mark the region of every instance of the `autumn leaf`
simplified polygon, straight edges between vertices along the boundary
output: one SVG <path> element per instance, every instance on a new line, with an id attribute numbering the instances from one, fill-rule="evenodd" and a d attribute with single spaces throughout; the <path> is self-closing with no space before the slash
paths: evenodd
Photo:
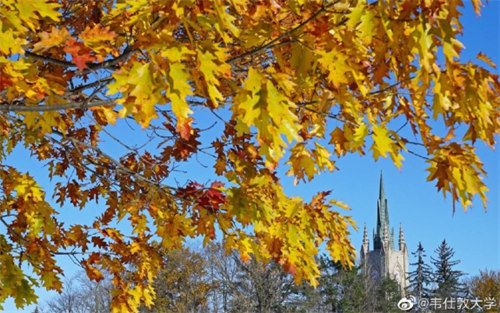
<path id="1" fill-rule="evenodd" d="M 494 68 L 496 68 L 496 66 L 491 60 L 488 56 L 480 52 L 476 57 L 478 59 L 484 62 L 490 66 Z"/>
<path id="2" fill-rule="evenodd" d="M 60 45 L 66 42 L 66 41 L 70 36 L 69 32 L 64 28 L 59 29 L 54 26 L 49 34 L 49 32 L 43 32 L 40 34 L 41 40 L 34 45 L 32 52 L 40 52 L 38 51 L 44 52 L 49 49 L 56 46 Z"/>
<path id="3" fill-rule="evenodd" d="M 0 47 L 0 52 L 6 55 L 19 53 L 20 54 L 24 54 L 24 49 L 21 47 L 28 42 L 23 38 L 19 38 L 14 31 L 10 29 L 2 30 L 2 23 L 0 20 L 0 41 L 3 43 Z"/>
<path id="4" fill-rule="evenodd" d="M 200 72 L 204 75 L 208 91 L 209 98 L 213 106 L 217 107 L 219 103 L 223 98 L 218 88 L 220 84 L 219 79 L 216 77 L 219 75 L 226 77 L 230 76 L 230 65 L 223 63 L 225 56 L 223 49 L 217 49 L 215 54 L 209 51 L 198 51 L 198 56 L 200 65 L 199 68 Z"/>
<path id="5" fill-rule="evenodd" d="M 108 42 L 113 40 L 117 35 L 115 32 L 111 31 L 109 27 L 103 27 L 99 24 L 96 24 L 93 28 L 87 27 L 79 36 L 85 43 L 92 46 L 104 42 Z"/>
<path id="6" fill-rule="evenodd" d="M 84 70 L 87 66 L 87 62 L 95 61 L 95 57 L 92 55 L 91 50 L 82 43 L 77 41 L 73 37 L 65 44 L 64 51 L 72 56 L 71 62 L 75 64 L 79 70 Z"/>
<path id="7" fill-rule="evenodd" d="M 56 22 L 59 21 L 60 12 L 57 9 L 61 6 L 56 3 L 50 3 L 45 0 L 38 1 L 28 0 L 16 0 L 15 6 L 19 13 L 19 18 L 25 22 L 28 27 L 32 30 L 36 30 L 35 26 L 38 24 L 39 16 L 43 18 L 47 17 L 51 19 Z"/>
<path id="8" fill-rule="evenodd" d="M 187 140 L 191 134 L 190 120 L 187 118 L 192 112 L 185 98 L 191 94 L 191 89 L 188 83 L 189 76 L 181 63 L 174 63 L 170 65 L 169 78 L 170 87 L 168 90 L 167 95 L 171 100 L 172 110 L 177 118 L 177 129 L 181 135 L 181 137 Z"/>

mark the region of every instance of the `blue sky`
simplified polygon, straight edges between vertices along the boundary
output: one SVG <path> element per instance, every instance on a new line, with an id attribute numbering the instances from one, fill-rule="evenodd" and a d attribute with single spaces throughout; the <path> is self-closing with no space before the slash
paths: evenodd
<path id="1" fill-rule="evenodd" d="M 494 151 L 481 144 L 477 144 L 478 150 L 488 175 L 485 181 L 490 190 L 488 194 L 489 201 L 487 212 L 483 209 L 479 199 L 475 199 L 473 207 L 465 213 L 459 205 L 453 215 L 451 198 L 444 199 L 441 193 L 437 192 L 433 182 L 426 182 L 428 163 L 414 156 L 406 154 L 402 169 L 398 170 L 390 160 L 384 159 L 374 162 L 369 153 L 363 157 L 353 155 L 337 160 L 338 172 L 321 174 L 308 184 L 301 183 L 294 187 L 292 178 L 282 175 L 282 182 L 288 195 L 297 195 L 309 200 L 316 192 L 324 190 L 333 190 L 331 197 L 342 201 L 351 207 L 353 211 L 346 211 L 345 215 L 351 215 L 359 227 L 358 231 L 353 231 L 351 239 L 357 250 L 361 245 L 364 223 L 368 227 L 371 245 L 373 244 L 371 234 L 376 222 L 376 201 L 378 196 L 380 171 L 383 171 L 386 196 L 388 200 L 390 222 L 395 231 L 396 243 L 400 222 L 403 226 L 405 238 L 410 252 L 415 250 L 420 240 L 429 256 L 444 238 L 455 251 L 455 258 L 462 262 L 456 268 L 472 275 L 476 274 L 482 269 L 500 269 L 500 156 L 498 151 Z M 466 7 L 462 21 L 464 28 L 464 35 L 461 40 L 466 47 L 462 54 L 462 60 L 473 59 L 479 51 L 488 54 L 495 64 L 500 64 L 500 1 L 492 1 L 483 9 L 481 17 L 476 17 L 472 9 L 469 1 L 465 1 Z M 29 155 L 18 148 L 6 163 L 29 171 L 41 181 L 41 185 L 48 180 L 43 170 L 29 160 Z M 209 175 L 211 169 L 206 169 L 198 162 L 191 162 L 189 172 L 176 175 L 179 181 L 192 177 L 194 172 L 201 177 L 200 182 L 204 182 L 214 178 Z M 86 212 L 80 212 L 68 206 L 61 209 L 61 217 L 69 223 L 85 217 Z M 34 306 L 21 310 L 16 310 L 13 301 L 9 300 L 4 306 L 4 312 L 33 312 Z M 70 277 L 77 267 L 66 259 L 61 259 L 61 264 Z M 40 291 L 39 296 L 42 303 L 53 294 Z M 200 128 L 209 126 L 212 121 L 202 121 Z M 414 261 L 410 253 L 410 262 Z"/>

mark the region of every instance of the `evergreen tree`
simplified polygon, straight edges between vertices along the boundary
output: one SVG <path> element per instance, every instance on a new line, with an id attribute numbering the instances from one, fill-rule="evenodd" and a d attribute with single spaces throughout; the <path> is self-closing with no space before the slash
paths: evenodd
<path id="1" fill-rule="evenodd" d="M 401 295 L 399 290 L 398 283 L 394 280 L 390 278 L 384 278 L 378 286 L 376 290 L 376 301 L 374 304 L 375 312 L 394 313 L 398 313 L 402 311 L 395 306 L 401 298 Z"/>
<path id="2" fill-rule="evenodd" d="M 344 269 L 340 263 L 336 262 L 325 256 L 321 256 L 319 260 L 321 275 L 319 279 L 319 285 L 317 289 L 321 299 L 318 306 L 319 312 L 337 312 L 348 313 L 361 312 L 365 311 L 366 297 L 365 285 L 364 281 L 365 277 L 359 273 L 359 268 Z"/>
<path id="3" fill-rule="evenodd" d="M 455 266 L 459 264 L 460 260 L 453 260 L 455 251 L 443 240 L 439 247 L 435 251 L 437 258 L 431 257 L 431 262 L 434 266 L 433 280 L 435 285 L 434 295 L 443 298 L 460 296 L 465 290 L 463 283 L 459 282 L 464 273 L 455 269 Z"/>
<path id="4" fill-rule="evenodd" d="M 425 251 L 420 241 L 417 250 L 411 254 L 418 260 L 414 263 L 410 263 L 410 265 L 415 267 L 414 271 L 411 271 L 408 276 L 409 278 L 409 288 L 411 293 L 419 298 L 428 297 L 430 293 L 430 289 L 429 286 L 432 280 L 432 270 L 430 266 L 425 263 L 424 259 L 426 256 Z"/>

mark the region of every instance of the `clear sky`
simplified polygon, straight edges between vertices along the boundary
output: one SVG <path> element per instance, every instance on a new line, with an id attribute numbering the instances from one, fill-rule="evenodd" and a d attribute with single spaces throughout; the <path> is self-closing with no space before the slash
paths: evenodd
<path id="1" fill-rule="evenodd" d="M 388 200 L 390 222 L 395 232 L 395 242 L 397 243 L 399 224 L 403 225 L 405 238 L 410 252 L 415 251 L 419 241 L 421 241 L 429 257 L 444 238 L 455 251 L 455 258 L 462 262 L 456 268 L 474 276 L 482 269 L 500 269 L 500 154 L 480 144 L 476 144 L 487 173 L 486 183 L 490 190 L 489 195 L 488 211 L 483 210 L 480 200 L 475 198 L 473 207 L 465 213 L 457 203 L 457 211 L 453 215 L 451 198 L 444 199 L 441 193 L 437 192 L 433 182 L 426 182 L 428 164 L 423 160 L 409 154 L 404 155 L 406 159 L 400 172 L 389 160 L 384 159 L 374 162 L 369 152 L 364 158 L 356 155 L 337 160 L 338 171 L 317 176 L 311 183 L 294 186 L 292 178 L 282 175 L 282 181 L 288 194 L 301 196 L 307 201 L 318 191 L 333 190 L 331 197 L 341 200 L 353 209 L 345 215 L 351 215 L 360 228 L 351 235 L 352 242 L 357 250 L 361 246 L 364 223 L 368 226 L 371 248 L 373 243 L 371 235 L 376 222 L 376 204 L 379 188 L 379 174 L 383 171 L 386 196 Z M 488 54 L 495 64 L 500 64 L 500 1 L 492 1 L 483 9 L 481 17 L 476 17 L 471 7 L 470 1 L 465 0 L 466 7 L 462 21 L 464 28 L 464 35 L 461 40 L 467 48 L 462 55 L 463 60 L 473 59 L 479 51 Z M 6 163 L 27 170 L 43 182 L 48 179 L 37 163 L 32 163 L 27 153 L 17 149 Z M 201 183 L 213 179 L 208 173 L 212 170 L 204 168 L 199 162 L 193 162 L 190 166 L 190 171 L 177 176 L 180 181 L 199 173 Z M 61 211 L 61 217 L 69 221 L 84 218 L 86 213 L 65 206 Z M 13 301 L 9 300 L 4 306 L 4 312 L 13 313 L 23 312 L 30 313 L 34 310 L 34 306 L 21 310 L 16 310 Z M 61 259 L 61 264 L 67 272 L 67 277 L 71 277 L 77 267 L 66 259 Z M 53 294 L 39 290 L 40 302 L 44 303 Z M 200 128 L 208 126 L 212 123 L 208 121 Z M 410 263 L 414 261 L 410 253 Z"/>

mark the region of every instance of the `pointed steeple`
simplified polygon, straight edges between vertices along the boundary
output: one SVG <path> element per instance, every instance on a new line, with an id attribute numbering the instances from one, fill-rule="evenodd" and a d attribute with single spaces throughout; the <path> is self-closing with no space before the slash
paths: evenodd
<path id="1" fill-rule="evenodd" d="M 388 230 L 387 225 L 384 225 L 382 232 L 382 238 L 383 242 L 388 242 L 389 240 L 389 234 Z"/>
<path id="2" fill-rule="evenodd" d="M 381 170 L 380 176 L 379 191 L 379 200 L 384 199 L 385 199 L 385 193 L 383 179 L 383 175 Z"/>
<path id="3" fill-rule="evenodd" d="M 384 228 L 389 229 L 389 220 L 387 200 L 385 194 L 383 176 L 381 171 L 380 176 L 379 197 L 377 201 L 377 224 L 376 231 L 374 239 L 374 249 L 380 249 L 382 245 L 382 239 Z M 393 236 L 389 234 L 389 231 L 387 231 L 387 234 L 389 241 L 390 246 L 393 247 Z"/>
<path id="4" fill-rule="evenodd" d="M 404 237 L 402 223 L 400 223 L 399 238 L 398 246 L 399 250 L 403 250 L 403 249 L 406 245 Z"/>
<path id="5" fill-rule="evenodd" d="M 364 247 L 367 251 L 369 247 L 369 241 L 367 229 L 366 224 L 366 222 L 364 226 L 363 243 L 363 249 Z"/>

